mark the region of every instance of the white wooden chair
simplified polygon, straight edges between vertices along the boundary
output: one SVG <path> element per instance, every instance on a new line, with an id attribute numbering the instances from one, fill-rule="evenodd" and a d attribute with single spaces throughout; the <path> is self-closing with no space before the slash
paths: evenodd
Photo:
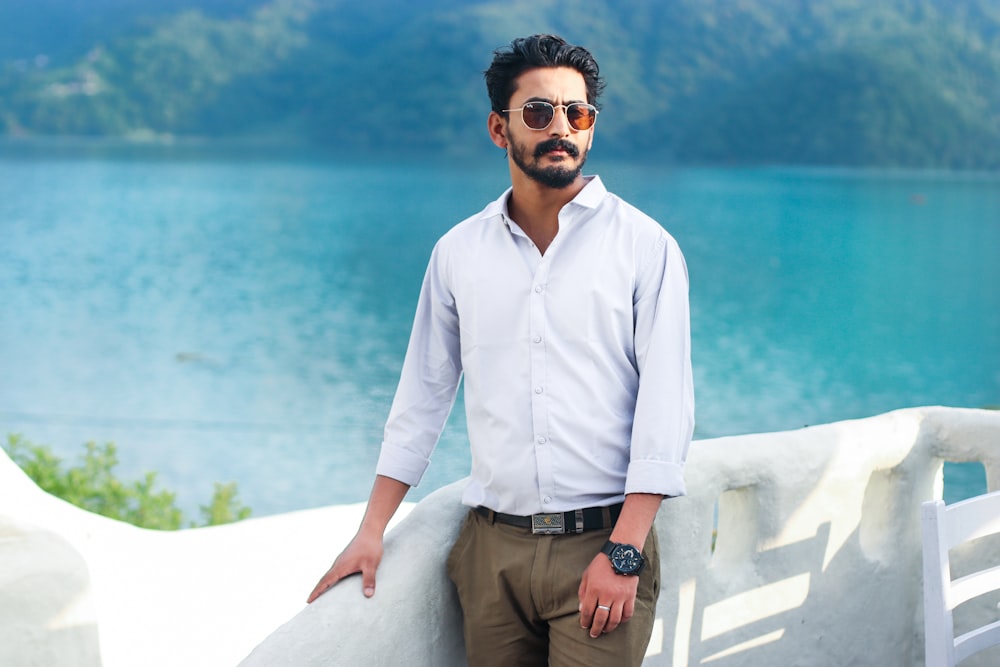
<path id="1" fill-rule="evenodd" d="M 942 500 L 928 501 L 922 504 L 923 560 L 925 639 L 925 659 L 927 667 L 952 667 L 973 654 L 1000 643 L 1000 610 L 996 621 L 970 631 L 958 637 L 954 636 L 953 611 L 957 606 L 982 594 L 1000 590 L 1000 552 L 993 554 L 997 565 L 968 575 L 952 581 L 949 550 L 961 544 L 985 536 L 1000 533 L 1000 490 L 946 506 Z"/>

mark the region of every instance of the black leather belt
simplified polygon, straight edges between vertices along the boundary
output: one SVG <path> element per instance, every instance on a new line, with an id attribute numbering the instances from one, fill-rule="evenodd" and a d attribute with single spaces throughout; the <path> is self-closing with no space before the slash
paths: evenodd
<path id="1" fill-rule="evenodd" d="M 530 528 L 534 534 L 554 534 L 581 533 L 586 531 L 612 528 L 620 515 L 622 503 L 605 507 L 594 507 L 563 512 L 523 516 L 500 513 L 482 506 L 475 507 L 475 511 L 491 522 L 498 522 L 524 528 Z"/>

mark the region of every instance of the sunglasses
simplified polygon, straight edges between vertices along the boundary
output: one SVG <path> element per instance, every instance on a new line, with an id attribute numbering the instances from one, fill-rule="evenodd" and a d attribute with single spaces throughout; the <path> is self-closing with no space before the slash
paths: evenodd
<path id="1" fill-rule="evenodd" d="M 539 101 L 527 102 L 521 108 L 503 110 L 504 113 L 520 111 L 522 121 L 527 128 L 534 130 L 544 130 L 552 123 L 557 107 L 565 110 L 568 124 L 575 130 L 582 131 L 589 130 L 594 126 L 599 111 L 592 105 L 584 103 L 572 103 L 568 105 L 553 105 L 547 102 Z"/>

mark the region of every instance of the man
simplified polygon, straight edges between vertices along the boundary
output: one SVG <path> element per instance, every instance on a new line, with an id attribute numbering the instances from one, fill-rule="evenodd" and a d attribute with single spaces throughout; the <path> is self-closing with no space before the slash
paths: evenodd
<path id="1" fill-rule="evenodd" d="M 492 142 L 507 151 L 512 185 L 499 199 L 449 231 L 436 245 L 424 280 L 400 382 L 386 427 L 375 483 L 360 531 L 315 587 L 310 602 L 347 575 L 361 572 L 364 595 L 373 595 L 385 527 L 411 485 L 418 483 L 446 420 L 463 374 L 473 469 L 462 500 L 471 508 L 447 562 L 463 609 L 469 665 L 640 665 L 650 637 L 659 585 L 659 563 L 653 521 L 663 498 L 685 494 L 682 471 L 694 427 L 686 264 L 676 242 L 654 221 L 607 191 L 598 177 L 583 177 L 581 171 L 593 141 L 602 81 L 590 52 L 552 35 L 535 35 L 496 52 L 485 77 L 492 106 L 487 125 Z"/>

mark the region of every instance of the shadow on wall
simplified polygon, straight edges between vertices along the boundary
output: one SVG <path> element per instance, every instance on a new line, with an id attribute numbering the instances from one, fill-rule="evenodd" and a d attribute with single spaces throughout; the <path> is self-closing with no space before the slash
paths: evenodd
<path id="1" fill-rule="evenodd" d="M 672 563 L 663 563 L 679 574 L 671 589 L 665 580 L 659 610 L 665 626 L 662 644 L 651 649 L 645 665 L 763 665 L 767 664 L 856 665 L 923 664 L 920 502 L 941 495 L 943 461 L 982 461 L 992 489 L 1000 480 L 1000 415 L 983 411 L 928 409 L 902 411 L 855 422 L 846 422 L 792 432 L 738 437 L 700 443 L 696 460 L 689 461 L 689 497 L 666 505 L 657 524 L 678 550 Z M 972 617 L 996 617 L 996 600 L 981 602 L 965 611 Z M 713 508 L 717 507 L 718 534 L 713 554 L 701 526 L 711 525 Z M 993 553 L 988 545 L 977 545 L 975 558 L 982 559 Z M 986 656 L 969 665 L 995 665 L 996 656 Z M 702 519 L 695 526 L 687 515 L 692 511 Z"/>

